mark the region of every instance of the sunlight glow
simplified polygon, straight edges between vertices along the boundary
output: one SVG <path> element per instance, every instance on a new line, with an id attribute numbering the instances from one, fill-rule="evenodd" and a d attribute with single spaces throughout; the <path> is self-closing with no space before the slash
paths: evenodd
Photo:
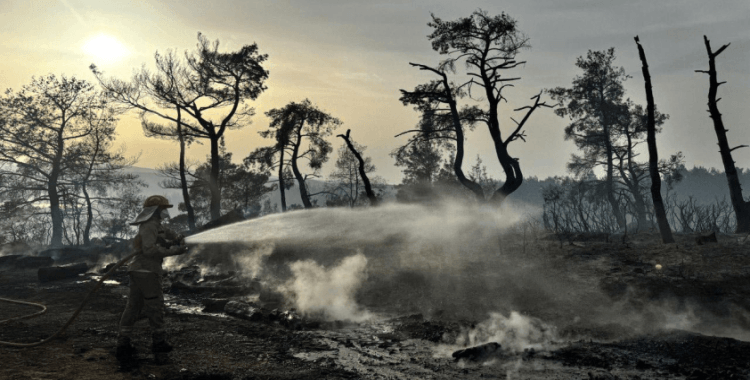
<path id="1" fill-rule="evenodd" d="M 106 34 L 99 34 L 88 39 L 81 48 L 84 53 L 95 60 L 95 63 L 114 63 L 119 61 L 129 55 L 130 53 L 126 46 L 114 37 Z"/>

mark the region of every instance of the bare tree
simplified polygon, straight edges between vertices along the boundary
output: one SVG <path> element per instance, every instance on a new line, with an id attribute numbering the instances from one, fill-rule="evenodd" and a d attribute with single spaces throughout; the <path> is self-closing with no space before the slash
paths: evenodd
<path id="1" fill-rule="evenodd" d="M 486 108 L 471 108 L 471 121 L 485 123 L 493 140 L 496 155 L 505 174 L 505 182 L 490 196 L 490 201 L 498 205 L 510 194 L 519 188 L 523 180 L 523 175 L 518 160 L 509 154 L 508 147 L 510 143 L 519 139 L 526 141 L 523 128 L 532 113 L 539 107 L 551 107 L 540 101 L 540 94 L 530 98 L 535 102 L 531 105 L 519 108 L 515 111 L 526 110 L 526 114 L 506 138 L 502 136 L 499 119 L 499 103 L 506 99 L 501 92 L 521 77 L 503 77 L 503 72 L 525 63 L 516 61 L 517 54 L 522 50 L 529 47 L 527 38 L 518 30 L 516 21 L 504 13 L 496 16 L 489 16 L 486 11 L 478 10 L 468 17 L 460 18 L 455 21 L 444 21 L 432 15 L 432 21 L 427 25 L 433 28 L 433 32 L 428 36 L 435 51 L 448 57 L 436 67 L 418 64 L 412 65 L 439 75 L 441 79 L 419 87 L 413 92 L 403 91 L 402 102 L 412 104 L 422 102 L 448 104 L 450 111 L 450 129 L 459 148 L 464 144 L 461 122 L 462 117 L 455 106 L 455 99 L 465 87 L 468 95 L 472 97 L 472 87 L 479 87 Z M 463 155 L 462 149 L 457 149 L 454 164 L 454 171 L 460 182 L 478 196 L 481 188 L 465 177 L 461 170 Z M 455 72 L 455 67 L 458 62 L 464 62 L 467 68 L 466 74 L 470 79 L 457 86 L 450 85 L 446 74 Z"/>
<path id="2" fill-rule="evenodd" d="M 366 194 L 370 202 L 370 206 L 375 206 L 378 204 L 378 200 L 373 190 L 367 173 L 376 170 L 373 164 L 369 163 L 370 159 L 364 160 L 360 152 L 364 150 L 365 147 L 361 146 L 355 147 L 355 143 L 350 138 L 350 130 L 348 129 L 345 135 L 341 134 L 336 136 L 343 138 L 348 149 L 358 162 L 357 168 L 359 175 L 363 182 Z M 357 194 L 359 189 L 354 189 L 351 193 Z"/>
<path id="3" fill-rule="evenodd" d="M 181 136 L 209 140 L 211 152 L 210 188 L 211 194 L 211 218 L 216 220 L 221 214 L 221 194 L 219 180 L 219 168 L 220 162 L 219 141 L 227 129 L 240 129 L 249 123 L 254 110 L 246 104 L 246 100 L 255 100 L 266 88 L 264 83 L 269 73 L 261 66 L 267 59 L 267 55 L 259 54 L 257 44 L 246 45 L 236 52 L 222 53 L 218 51 L 219 41 L 212 43 L 199 32 L 197 50 L 192 53 L 186 52 L 184 64 L 171 51 L 162 57 L 158 52 L 155 57 L 157 70 L 154 74 L 144 68 L 134 76 L 130 83 L 114 79 L 106 80 L 93 64 L 91 69 L 107 92 L 117 101 L 126 106 L 140 111 L 146 135 L 180 140 Z M 176 115 L 171 113 L 172 109 L 179 111 Z M 184 120 L 186 116 L 190 118 L 190 122 Z M 160 124 L 155 119 L 168 124 Z"/>
<path id="4" fill-rule="evenodd" d="M 115 136 L 115 127 L 108 113 L 92 121 L 93 128 L 91 133 L 71 146 L 71 154 L 77 162 L 76 168 L 71 172 L 70 179 L 74 191 L 70 192 L 71 203 L 77 204 L 77 198 L 80 198 L 79 191 L 82 196 L 86 211 L 86 218 L 85 225 L 80 233 L 84 245 L 91 242 L 91 233 L 94 220 L 94 211 L 98 209 L 97 204 L 107 201 L 115 201 L 117 196 L 113 194 L 113 190 L 122 190 L 126 188 L 136 188 L 146 186 L 136 175 L 124 172 L 123 169 L 133 166 L 137 161 L 136 157 L 129 158 L 125 157 L 123 150 L 113 150 L 112 147 Z"/>
<path id="5" fill-rule="evenodd" d="M 727 178 L 732 206 L 733 206 L 736 218 L 736 233 L 750 233 L 750 203 L 744 200 L 740 183 L 736 167 L 731 152 L 742 147 L 749 147 L 746 145 L 741 145 L 731 148 L 729 146 L 725 128 L 717 104 L 720 98 L 717 99 L 717 95 L 718 87 L 727 82 L 718 82 L 715 62 L 715 58 L 727 48 L 729 44 L 724 45 L 714 52 L 711 48 L 710 42 L 704 34 L 704 40 L 706 49 L 709 59 L 709 70 L 695 70 L 697 72 L 705 73 L 709 75 L 708 111 L 713 122 L 715 132 L 717 136 L 720 153 Z"/>
<path id="6" fill-rule="evenodd" d="M 661 178 L 658 169 L 658 155 L 656 143 L 656 112 L 652 89 L 651 79 L 645 54 L 637 35 L 635 41 L 637 45 L 640 59 L 642 63 L 642 71 L 644 76 L 647 101 L 647 111 L 648 115 L 647 132 L 648 136 L 647 139 L 649 155 L 649 170 L 651 182 L 651 194 L 654 206 L 657 221 L 663 243 L 674 243 L 674 241 L 661 194 Z"/>
<path id="7" fill-rule="evenodd" d="M 63 236 L 63 217 L 61 191 L 66 184 L 67 177 L 79 163 L 71 149 L 75 142 L 90 136 L 98 121 L 104 118 L 109 122 L 114 122 L 114 114 L 108 107 L 106 99 L 97 92 L 92 84 L 78 79 L 50 75 L 39 78 L 33 78 L 31 83 L 15 93 L 9 89 L 0 100 L 0 162 L 7 164 L 0 170 L 0 175 L 7 178 L 0 192 L 24 193 L 23 201 L 27 204 L 48 204 L 52 223 L 51 245 L 61 247 Z"/>

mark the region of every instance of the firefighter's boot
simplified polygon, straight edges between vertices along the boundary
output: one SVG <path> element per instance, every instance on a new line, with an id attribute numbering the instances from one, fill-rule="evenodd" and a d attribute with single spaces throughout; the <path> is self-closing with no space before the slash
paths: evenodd
<path id="1" fill-rule="evenodd" d="M 119 336 L 117 343 L 116 352 L 115 354 L 117 359 L 121 361 L 128 361 L 133 359 L 136 352 L 134 347 L 132 346 L 130 338 L 125 336 Z"/>
<path id="2" fill-rule="evenodd" d="M 166 334 L 162 332 L 152 334 L 152 352 L 156 354 L 159 353 L 167 353 L 172 351 L 173 349 L 172 345 L 166 340 Z"/>

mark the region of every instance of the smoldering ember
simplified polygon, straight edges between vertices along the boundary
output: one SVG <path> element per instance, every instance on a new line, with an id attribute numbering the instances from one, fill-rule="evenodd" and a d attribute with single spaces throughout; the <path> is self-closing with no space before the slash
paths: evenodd
<path id="1" fill-rule="evenodd" d="M 646 10 L 628 10 L 609 1 L 578 7 L 578 13 L 541 1 L 510 5 L 520 19 L 502 9 L 457 10 L 440 0 L 426 16 L 415 48 L 405 32 L 421 2 L 368 4 L 366 17 L 346 5 L 215 1 L 210 10 L 193 0 L 184 0 L 196 9 L 147 1 L 122 13 L 124 18 L 164 39 L 189 24 L 209 26 L 219 10 L 232 10 L 186 51 L 160 50 L 125 79 L 118 66 L 154 53 L 104 32 L 86 37 L 81 49 L 90 60 L 77 75 L 38 75 L 0 96 L 0 379 L 621 379 L 750 379 L 750 203 L 745 192 L 750 183 L 742 140 L 740 94 L 736 54 L 748 54 L 743 34 L 706 36 L 747 24 L 747 4 L 724 3 L 726 10 L 705 10 L 704 18 L 644 25 Z M 115 17 L 101 15 L 106 3 L 71 0 L 55 4 L 79 22 L 54 42 L 100 19 L 116 31 Z M 17 3 L 15 7 L 29 17 L 52 10 Z M 667 19 L 674 7 L 652 5 L 648 14 Z M 36 71 L 38 60 L 16 58 L 0 63 L 0 81 L 7 65 L 22 60 Z M 697 106 L 682 86 L 691 80 L 700 91 Z M 55 64 L 81 61 L 56 50 Z M 413 118 L 404 124 L 397 111 L 405 106 Z M 531 64 L 542 55 L 559 67 Z M 534 34 L 554 30 L 552 43 Z M 373 45 L 375 30 L 390 42 Z M 393 56 L 405 67 L 390 72 Z M 339 20 L 332 26 L 320 27 L 320 19 Z M 164 15 L 180 15 L 180 28 Z M 576 23 L 580 39 L 564 25 Z M 700 166 L 709 159 L 721 169 Z M 145 148 L 131 157 L 133 145 Z"/>

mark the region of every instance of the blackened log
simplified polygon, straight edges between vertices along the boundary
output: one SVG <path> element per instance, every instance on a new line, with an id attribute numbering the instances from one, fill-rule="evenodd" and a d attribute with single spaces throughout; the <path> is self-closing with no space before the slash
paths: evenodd
<path id="1" fill-rule="evenodd" d="M 229 315 L 239 318 L 251 321 L 258 321 L 263 319 L 263 315 L 259 309 L 243 302 L 235 301 L 229 301 L 224 308 L 224 312 Z"/>
<path id="2" fill-rule="evenodd" d="M 224 311 L 225 307 L 229 301 L 228 299 L 218 299 L 208 298 L 210 299 L 205 299 L 201 301 L 204 307 L 202 311 L 204 313 L 219 313 Z"/>
<path id="3" fill-rule="evenodd" d="M 483 344 L 478 346 L 465 349 L 459 350 L 453 353 L 452 356 L 456 361 L 463 359 L 470 361 L 483 361 L 498 355 L 500 352 L 501 344 L 494 342 Z"/>
<path id="4" fill-rule="evenodd" d="M 5 256 L 0 256 L 0 267 L 9 266 L 14 266 L 17 259 L 23 256 L 21 255 L 7 255 Z"/>
<path id="5" fill-rule="evenodd" d="M 47 282 L 61 280 L 63 279 L 76 277 L 80 274 L 88 272 L 88 265 L 85 263 L 70 264 L 72 265 L 49 267 L 43 267 L 38 269 L 38 278 L 40 282 Z"/>
<path id="6" fill-rule="evenodd" d="M 24 269 L 28 269 L 52 266 L 55 262 L 54 258 L 49 257 L 37 256 L 23 256 L 16 259 L 12 264 L 17 268 Z"/>

